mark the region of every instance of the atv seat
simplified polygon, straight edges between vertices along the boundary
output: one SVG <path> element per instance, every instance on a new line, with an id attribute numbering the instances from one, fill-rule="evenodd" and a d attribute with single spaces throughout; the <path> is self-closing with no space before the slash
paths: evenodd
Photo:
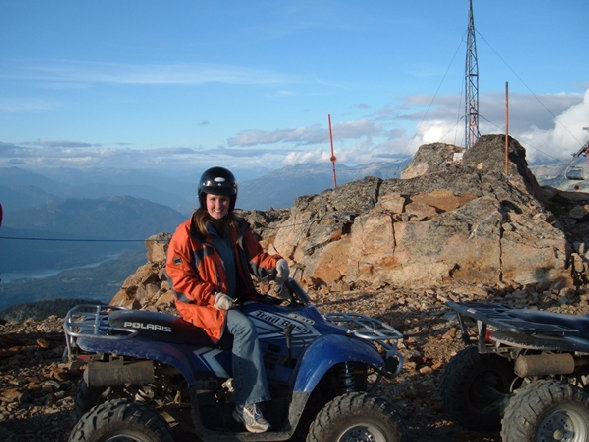
<path id="1" fill-rule="evenodd" d="M 553 326 L 555 331 L 560 329 L 562 333 L 575 334 L 585 337 L 589 337 L 589 315 L 573 315 L 563 314 L 527 309 L 514 309 L 509 311 L 509 315 L 525 320 L 527 324 L 532 323 L 539 327 L 546 327 Z"/>
<path id="2" fill-rule="evenodd" d="M 221 339 L 215 343 L 202 328 L 197 327 L 177 316 L 160 312 L 145 311 L 137 310 L 113 310 L 108 315 L 108 320 L 109 326 L 113 328 L 134 330 L 138 332 L 137 336 L 159 341 L 196 346 L 204 346 L 215 347 L 225 349 L 231 348 L 233 340 L 233 336 L 228 333 L 224 333 Z"/>

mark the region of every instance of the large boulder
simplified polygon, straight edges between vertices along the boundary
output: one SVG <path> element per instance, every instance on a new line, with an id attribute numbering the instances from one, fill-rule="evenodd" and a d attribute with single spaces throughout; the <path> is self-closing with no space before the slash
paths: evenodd
<path id="1" fill-rule="evenodd" d="M 545 208 L 541 189 L 527 166 L 523 147 L 514 139 L 508 138 L 507 164 L 505 160 L 505 138 L 500 135 L 486 135 L 467 151 L 455 146 L 440 144 L 422 146 L 404 175 L 412 178 L 383 180 L 370 177 L 316 195 L 299 198 L 291 210 L 290 218 L 281 224 L 274 240 L 274 248 L 299 268 L 302 278 L 310 285 L 317 287 L 345 287 L 364 286 L 375 288 L 384 286 L 429 287 L 441 284 L 472 282 L 491 286 L 506 285 L 573 286 L 573 278 L 570 267 L 570 245 L 561 226 Z"/>

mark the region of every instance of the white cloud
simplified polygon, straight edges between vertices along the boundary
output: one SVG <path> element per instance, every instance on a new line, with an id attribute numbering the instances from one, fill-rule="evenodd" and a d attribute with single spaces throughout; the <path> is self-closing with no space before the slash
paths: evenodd
<path id="1" fill-rule="evenodd" d="M 287 143 L 293 143 L 297 145 L 304 145 L 320 143 L 328 139 L 328 135 L 326 129 L 317 124 L 309 127 L 302 126 L 295 128 L 280 129 L 268 131 L 269 130 L 251 130 L 242 132 L 233 137 L 229 138 L 226 143 L 230 146 L 252 146 L 262 144 Z"/>
<path id="2" fill-rule="evenodd" d="M 273 71 L 258 69 L 253 69 L 241 66 L 206 64 L 148 64 L 136 65 L 120 63 L 80 62 L 63 61 L 58 63 L 21 66 L 15 66 L 13 71 L 3 71 L 2 78 L 8 78 L 34 80 L 40 80 L 60 85 L 71 84 L 124 84 L 147 85 L 194 85 L 210 83 L 221 83 L 246 85 L 279 84 L 295 81 L 294 79 Z"/>
<path id="3" fill-rule="evenodd" d="M 53 110 L 56 106 L 53 104 L 45 101 L 34 99 L 0 99 L 0 112 L 32 112 Z"/>
<path id="4" fill-rule="evenodd" d="M 95 145 L 88 143 L 84 142 L 72 141 L 67 141 L 65 140 L 61 141 L 41 140 L 33 143 L 22 143 L 25 145 L 29 144 L 43 147 L 56 148 L 82 148 L 99 147 L 100 145 L 95 144 Z"/>
<path id="5" fill-rule="evenodd" d="M 330 157 L 330 153 L 328 152 L 317 150 L 307 151 L 291 152 L 287 154 L 283 162 L 283 165 L 290 165 L 312 163 L 328 162 Z"/>
<path id="6" fill-rule="evenodd" d="M 332 125 L 332 131 L 334 139 L 351 139 L 378 135 L 382 133 L 382 127 L 374 121 L 364 118 L 364 119 L 353 121 L 346 121 Z"/>
<path id="7" fill-rule="evenodd" d="M 262 166 L 275 168 L 291 164 L 329 162 L 331 154 L 328 128 L 326 123 L 271 130 L 255 130 L 243 131 L 228 139 L 225 144 L 215 147 L 191 146 L 136 148 L 130 143 L 117 143 L 112 147 L 84 141 L 58 140 L 39 140 L 32 142 L 0 143 L 0 164 L 93 165 L 109 167 L 147 167 L 159 165 L 166 168 L 193 167 L 215 163 L 248 167 Z M 460 110 L 456 105 L 457 96 L 444 96 L 438 101 L 426 96 L 410 96 L 397 107 L 388 107 L 374 111 L 370 115 L 339 122 L 331 120 L 335 155 L 339 164 L 356 164 L 392 160 L 397 155 L 415 153 L 422 144 L 441 142 L 463 145 L 464 123 L 458 116 Z M 589 89 L 583 94 L 553 94 L 540 97 L 517 94 L 510 101 L 513 105 L 510 115 L 510 133 L 526 148 L 528 161 L 569 161 L 571 157 L 589 137 L 589 132 L 583 130 L 589 123 Z M 502 133 L 504 129 L 504 97 L 499 95 L 482 97 L 480 109 L 484 109 L 480 122 L 481 134 Z"/>
<path id="8" fill-rule="evenodd" d="M 589 133 L 582 128 L 589 127 L 589 89 L 584 93 L 583 101 L 570 107 L 562 112 L 554 119 L 553 126 L 549 129 L 543 129 L 533 126 L 526 131 L 522 133 L 520 141 L 525 145 L 535 146 L 537 152 L 532 151 L 530 156 L 532 159 L 547 155 L 553 158 L 560 159 L 570 159 L 572 154 L 579 150 L 584 143 L 589 139 Z"/>
<path id="9" fill-rule="evenodd" d="M 572 93 L 552 94 L 540 96 L 525 94 L 515 94 L 509 97 L 509 133 L 525 147 L 528 161 L 562 161 L 578 150 L 587 139 L 587 132 L 583 133 L 583 127 L 589 126 L 589 89 L 584 95 Z M 464 145 L 464 120 L 456 118 L 457 112 L 456 99 L 448 96 L 434 102 L 430 110 L 411 112 L 413 105 L 420 107 L 428 102 L 425 96 L 413 96 L 406 99 L 400 108 L 410 111 L 401 116 L 406 119 L 421 120 L 417 125 L 415 136 L 411 143 L 410 151 L 414 152 L 423 144 L 435 142 L 443 142 L 460 145 Z M 496 94 L 482 97 L 479 106 L 480 115 L 479 124 L 481 134 L 505 133 L 505 95 Z"/>
<path id="10" fill-rule="evenodd" d="M 333 134 L 335 154 L 338 162 L 352 164 L 389 160 L 400 154 L 414 154 L 422 144 L 441 142 L 459 145 L 464 145 L 464 120 L 458 116 L 462 109 L 457 106 L 458 96 L 443 96 L 439 101 L 427 96 L 409 96 L 396 110 L 404 110 L 400 114 L 393 109 L 387 108 L 376 111 L 371 118 L 364 118 L 333 124 Z M 589 113 L 589 91 L 586 91 L 584 101 L 581 94 L 553 94 L 540 97 L 532 95 L 514 94 L 510 114 L 510 135 L 518 139 L 526 149 L 529 162 L 542 160 L 561 161 L 570 157 L 587 139 L 582 129 L 583 125 L 589 126 L 589 121 L 585 121 Z M 325 129 L 317 125 L 311 128 L 283 129 L 276 131 L 250 131 L 232 139 L 233 143 L 252 146 L 263 143 L 294 143 L 298 148 L 290 147 L 283 161 L 285 165 L 326 162 L 330 159 L 329 141 Z M 481 134 L 503 133 L 505 129 L 505 107 L 504 96 L 497 94 L 486 96 L 481 100 L 480 109 L 486 109 L 479 119 Z M 414 134 L 400 127 L 407 120 L 418 121 L 413 129 Z M 302 145 L 315 143 L 318 147 L 314 150 L 302 149 Z"/>

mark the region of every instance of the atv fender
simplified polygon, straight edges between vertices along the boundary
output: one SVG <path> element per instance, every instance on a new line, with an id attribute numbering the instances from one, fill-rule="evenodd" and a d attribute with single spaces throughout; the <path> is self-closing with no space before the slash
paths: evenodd
<path id="1" fill-rule="evenodd" d="M 360 339 L 347 336 L 335 335 L 326 335 L 318 339 L 310 345 L 301 360 L 297 376 L 294 387 L 294 392 L 312 392 L 327 371 L 332 367 L 343 362 L 360 362 L 375 367 L 383 367 L 384 363 L 382 358 L 374 346 L 370 343 Z"/>
<path id="2" fill-rule="evenodd" d="M 196 357 L 195 352 L 203 353 L 207 353 L 207 361 L 210 370 L 214 370 L 219 377 L 229 377 L 223 367 L 223 364 L 216 358 L 224 351 L 210 347 L 203 347 L 199 349 L 185 345 L 174 345 L 162 342 L 156 343 L 137 338 L 132 341 L 126 340 L 111 340 L 96 338 L 85 338 L 78 338 L 78 346 L 83 350 L 96 353 L 115 354 L 133 358 L 159 362 L 175 367 L 182 375 L 188 384 L 192 385 L 196 382 L 195 373 L 193 370 L 193 362 Z"/>

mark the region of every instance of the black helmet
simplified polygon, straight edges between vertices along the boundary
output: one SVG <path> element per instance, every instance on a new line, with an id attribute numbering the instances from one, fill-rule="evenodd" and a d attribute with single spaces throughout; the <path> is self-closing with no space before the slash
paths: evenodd
<path id="1" fill-rule="evenodd" d="M 229 211 L 233 211 L 236 202 L 238 186 L 233 173 L 227 169 L 222 167 L 217 166 L 207 169 L 201 176 L 198 187 L 198 196 L 201 209 L 206 209 L 205 194 L 223 195 L 230 196 L 230 202 Z"/>

